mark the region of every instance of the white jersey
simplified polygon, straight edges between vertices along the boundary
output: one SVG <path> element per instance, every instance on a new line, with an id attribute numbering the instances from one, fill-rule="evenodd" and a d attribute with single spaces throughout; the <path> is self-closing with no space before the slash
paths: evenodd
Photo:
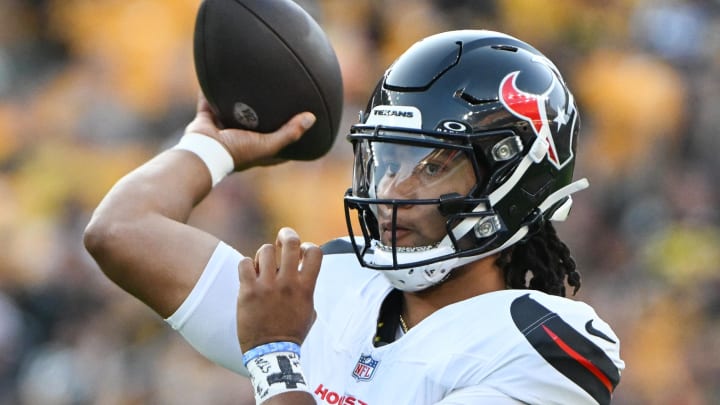
<path id="1" fill-rule="evenodd" d="M 505 290 L 480 295 L 445 307 L 432 314 L 394 342 L 378 347 L 374 344 L 379 312 L 384 299 L 394 289 L 381 273 L 360 267 L 348 240 L 335 240 L 323 248 L 326 252 L 315 290 L 316 320 L 301 348 L 301 361 L 308 385 L 320 404 L 445 404 L 607 404 L 625 366 L 619 355 L 619 341 L 608 325 L 600 319 L 593 309 L 584 303 L 531 290 Z M 167 321 L 176 329 L 200 352 L 213 361 L 247 376 L 237 338 L 235 311 L 239 284 L 237 268 L 242 255 L 222 242 L 215 251 L 197 285 L 183 304 Z"/>

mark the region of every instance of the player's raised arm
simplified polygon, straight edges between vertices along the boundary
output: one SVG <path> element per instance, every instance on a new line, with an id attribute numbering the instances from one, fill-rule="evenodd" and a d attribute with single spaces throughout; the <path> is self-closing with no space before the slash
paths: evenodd
<path id="1" fill-rule="evenodd" d="M 232 129 L 218 129 L 207 101 L 200 95 L 196 117 L 188 126 L 180 145 L 156 156 L 121 179 L 104 198 L 95 211 L 84 233 L 85 246 L 108 277 L 121 287 L 138 298 L 165 318 L 173 313 L 191 290 L 219 241 L 214 236 L 185 224 L 192 210 L 211 190 L 213 185 L 231 172 L 280 162 L 273 157 L 285 146 L 297 140 L 314 123 L 314 116 L 308 113 L 298 114 L 275 132 L 268 134 Z"/>

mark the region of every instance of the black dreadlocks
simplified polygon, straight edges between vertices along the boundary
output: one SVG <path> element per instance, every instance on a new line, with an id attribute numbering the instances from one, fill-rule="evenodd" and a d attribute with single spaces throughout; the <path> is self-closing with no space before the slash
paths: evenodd
<path id="1" fill-rule="evenodd" d="M 570 287 L 574 287 L 573 296 L 578 291 L 581 285 L 581 275 L 576 269 L 576 264 L 570 254 L 568 247 L 559 238 L 550 220 L 539 226 L 539 230 L 527 239 L 504 251 L 498 259 L 497 264 L 503 271 L 508 287 L 518 289 L 532 289 L 559 296 L 566 296 L 565 279 Z M 527 281 L 528 275 L 532 278 Z"/>

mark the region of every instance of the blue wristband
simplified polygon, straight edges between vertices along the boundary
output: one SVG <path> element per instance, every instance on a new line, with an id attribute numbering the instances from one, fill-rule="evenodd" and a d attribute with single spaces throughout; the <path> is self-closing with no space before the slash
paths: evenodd
<path id="1" fill-rule="evenodd" d="M 292 342 L 283 341 L 264 344 L 253 348 L 243 354 L 243 361 L 249 373 L 257 405 L 261 404 L 271 397 L 290 391 L 303 391 L 313 395 L 309 389 L 301 368 L 300 355 L 300 346 Z"/>
<path id="2" fill-rule="evenodd" d="M 273 342 L 254 347 L 243 354 L 243 362 L 246 366 L 251 361 L 256 358 L 270 353 L 281 352 L 290 352 L 300 355 L 300 345 L 293 342 Z"/>

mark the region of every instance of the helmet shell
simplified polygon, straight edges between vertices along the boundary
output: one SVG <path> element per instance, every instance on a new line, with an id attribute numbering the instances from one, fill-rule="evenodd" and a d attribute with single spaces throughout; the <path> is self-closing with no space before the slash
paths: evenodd
<path id="1" fill-rule="evenodd" d="M 504 177 L 498 175 L 491 181 L 494 170 L 510 171 L 506 163 L 494 161 L 491 148 L 495 145 L 483 143 L 484 135 L 493 136 L 496 129 L 511 129 L 521 138 L 524 151 L 528 151 L 537 137 L 545 136 L 550 145 L 546 159 L 529 169 L 511 193 L 495 206 L 506 226 L 511 230 L 518 227 L 547 196 L 572 181 L 577 136 L 579 129 L 579 118 L 574 99 L 555 65 L 538 50 L 517 38 L 498 32 L 482 30 L 463 30 L 447 32 L 428 37 L 412 46 L 392 64 L 380 81 L 369 102 L 362 122 L 366 122 L 374 107 L 382 105 L 401 106 L 414 106 L 420 110 L 422 117 L 422 132 L 440 135 L 467 135 L 476 147 L 477 160 L 489 170 L 483 177 L 487 182 L 478 186 L 476 196 L 489 194 L 503 184 Z M 534 98 L 535 106 L 527 106 Z M 526 112 L 533 107 L 535 112 Z M 526 104 L 519 107 L 514 104 Z"/>
<path id="2" fill-rule="evenodd" d="M 466 198 L 487 199 L 489 207 L 499 226 L 490 236 L 475 232 L 468 236 L 475 239 L 469 245 L 465 242 L 462 249 L 455 245 L 456 256 L 465 257 L 471 254 L 490 253 L 517 241 L 515 237 L 520 229 L 550 218 L 565 201 L 554 202 L 543 210 L 538 209 L 554 193 L 572 182 L 579 118 L 574 99 L 556 66 L 534 47 L 514 37 L 498 32 L 482 30 L 460 30 L 433 35 L 414 44 L 392 64 L 377 84 L 358 125 L 353 126 L 348 138 L 355 143 L 379 122 L 375 114 L 386 115 L 393 107 L 418 112 L 411 127 L 398 120 L 388 126 L 397 131 L 405 130 L 422 138 L 430 137 L 456 145 L 460 142 L 472 147 L 479 172 L 475 175 L 480 181 Z M 358 216 L 365 229 L 373 230 L 372 216 L 365 212 Z"/>

